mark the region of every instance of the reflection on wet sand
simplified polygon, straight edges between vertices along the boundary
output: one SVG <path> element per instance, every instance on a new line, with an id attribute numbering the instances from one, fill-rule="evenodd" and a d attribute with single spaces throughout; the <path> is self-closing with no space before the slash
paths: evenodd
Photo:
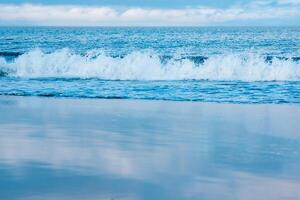
<path id="1" fill-rule="evenodd" d="M 149 101 L 59 99 L 43 98 L 22 98 L 0 97 L 0 199 L 24 199 L 28 200 L 45 199 L 193 199 L 300 199 L 300 174 L 298 170 L 300 166 L 300 128 L 297 124 L 300 120 L 300 107 L 288 105 L 242 105 Z"/>

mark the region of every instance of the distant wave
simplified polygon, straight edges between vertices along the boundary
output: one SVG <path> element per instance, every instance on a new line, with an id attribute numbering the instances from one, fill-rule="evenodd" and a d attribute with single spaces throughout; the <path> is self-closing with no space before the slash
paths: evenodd
<path id="1" fill-rule="evenodd" d="M 294 57 L 288 58 L 284 57 L 262 56 L 251 53 L 219 55 L 208 57 L 203 56 L 177 57 L 160 56 L 152 52 L 133 52 L 127 55 L 120 57 L 112 57 L 95 50 L 83 55 L 74 53 L 68 49 L 61 49 L 51 53 L 45 53 L 39 49 L 36 49 L 23 54 L 19 53 L 0 53 L 0 76 L 24 77 L 29 78 L 57 77 L 60 78 L 96 78 L 110 80 L 209 80 L 231 80 L 254 81 L 296 81 L 300 80 L 300 57 Z M 7 61 L 4 56 L 16 56 L 13 60 Z"/>

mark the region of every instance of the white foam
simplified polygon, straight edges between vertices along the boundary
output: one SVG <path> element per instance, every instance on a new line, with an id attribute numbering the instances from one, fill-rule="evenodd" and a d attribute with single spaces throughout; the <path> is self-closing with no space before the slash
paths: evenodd
<path id="1" fill-rule="evenodd" d="M 213 56 L 208 59 L 202 64 L 197 64 L 192 61 L 187 59 L 181 60 L 176 60 L 172 59 L 166 63 L 162 63 L 158 55 L 150 52 L 134 52 L 122 58 L 115 58 L 102 54 L 101 52 L 93 51 L 85 56 L 73 53 L 68 49 L 62 49 L 48 54 L 44 53 L 38 48 L 18 57 L 12 62 L 7 62 L 0 59 L 0 68 L 11 71 L 10 76 L 25 77 L 68 77 L 91 78 L 98 78 L 110 80 L 178 80 L 195 79 L 200 80 L 204 79 L 211 80 L 232 80 L 255 81 L 269 81 L 273 80 L 284 81 L 289 81 L 300 80 L 300 64 L 291 60 L 282 60 L 274 58 L 272 63 L 266 63 L 263 57 L 253 54 L 233 54 Z"/>
<path id="2" fill-rule="evenodd" d="M 3 67 L 6 63 L 5 59 L 2 57 L 0 57 L 0 70 L 2 65 Z"/>

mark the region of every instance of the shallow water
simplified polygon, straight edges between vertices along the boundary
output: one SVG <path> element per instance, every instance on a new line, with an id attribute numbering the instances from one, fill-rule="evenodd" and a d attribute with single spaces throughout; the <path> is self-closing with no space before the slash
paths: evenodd
<path id="1" fill-rule="evenodd" d="M 46 96 L 92 98 L 111 98 L 188 101 L 235 103 L 258 103 L 295 104 L 300 102 L 300 27 L 200 27 L 196 28 L 186 27 L 113 28 L 109 27 L 82 28 L 46 27 L 0 27 L 0 95 L 27 96 Z"/>
<path id="2" fill-rule="evenodd" d="M 254 105 L 210 104 L 185 102 L 114 100 L 100 100 L 22 97 L 0 97 L 0 199 L 11 200 L 21 200 L 51 199 L 55 200 L 76 199 L 202 199 L 229 199 L 252 199 L 300 199 L 300 125 L 300 107 L 289 105 Z"/>
<path id="3" fill-rule="evenodd" d="M 82 98 L 115 99 L 132 99 L 155 100 L 190 101 L 229 103 L 250 104 L 260 103 L 285 104 L 300 104 L 300 81 L 295 82 L 256 82 L 234 81 L 199 81 L 195 80 L 185 81 L 116 81 L 93 79 L 59 79 L 55 78 L 39 79 L 30 79 L 8 78 L 4 80 L 0 81 L 0 95 L 27 96 L 59 97 Z"/>

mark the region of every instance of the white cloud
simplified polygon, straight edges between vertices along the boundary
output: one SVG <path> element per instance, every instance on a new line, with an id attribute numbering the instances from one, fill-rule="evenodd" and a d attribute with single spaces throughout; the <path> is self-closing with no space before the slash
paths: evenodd
<path id="1" fill-rule="evenodd" d="M 46 25 L 108 25 L 112 26 L 117 25 L 209 25 L 220 24 L 230 22 L 253 20 L 270 20 L 294 18 L 300 18 L 300 6 L 282 6 L 273 7 L 266 4 L 257 3 L 259 4 L 251 4 L 243 6 L 238 6 L 225 9 L 207 7 L 172 9 L 156 9 L 134 8 L 121 9 L 110 7 L 95 7 L 68 5 L 34 5 L 30 4 L 16 5 L 0 4 L 0 20 L 1 24 L 9 25 L 14 24 L 22 25 L 23 24 Z M 285 4 L 293 2 L 293 5 L 300 0 L 278 0 L 278 4 L 284 2 Z M 256 1 L 260 2 L 264 1 Z"/>
<path id="2" fill-rule="evenodd" d="M 283 4 L 288 5 L 300 5 L 300 0 L 277 0 L 278 5 L 279 4 L 282 4 L 285 5 Z M 299 11 L 300 13 L 300 10 Z"/>

